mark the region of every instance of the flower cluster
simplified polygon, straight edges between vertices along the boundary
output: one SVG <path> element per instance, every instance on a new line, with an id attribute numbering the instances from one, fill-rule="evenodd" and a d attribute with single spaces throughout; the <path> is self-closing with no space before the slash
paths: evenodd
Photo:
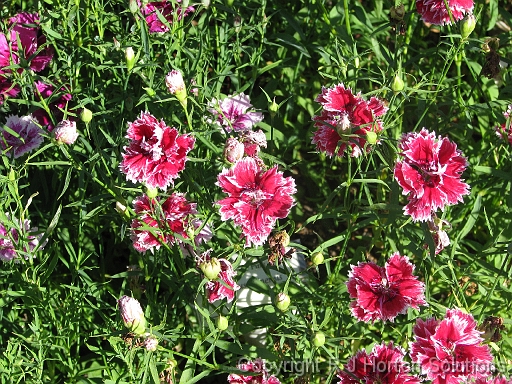
<path id="1" fill-rule="evenodd" d="M 492 357 L 489 347 L 481 344 L 483 340 L 481 332 L 476 329 L 477 325 L 472 315 L 465 313 L 458 309 L 447 310 L 444 320 L 430 318 L 426 320 L 418 319 L 413 331 L 415 340 L 410 345 L 412 362 L 420 364 L 422 373 L 435 384 L 454 383 L 466 383 L 473 379 L 484 378 L 488 376 L 492 368 Z"/>
<path id="2" fill-rule="evenodd" d="M 418 133 L 407 133 L 401 139 L 399 144 L 400 154 L 403 159 L 396 162 L 394 170 L 394 177 L 403 189 L 403 194 L 408 196 L 408 203 L 404 208 L 404 212 L 412 217 L 414 221 L 427 221 L 439 209 L 444 210 L 445 205 L 452 205 L 462 201 L 463 196 L 469 194 L 469 185 L 461 181 L 461 175 L 467 166 L 467 162 L 455 144 L 447 138 L 436 137 L 435 132 L 430 132 L 424 128 Z"/>
<path id="3" fill-rule="evenodd" d="M 229 96 L 221 100 L 220 101 L 214 98 L 209 104 L 209 110 L 216 118 L 215 123 L 227 132 L 235 131 L 236 132 L 251 130 L 253 126 L 263 120 L 263 113 L 249 111 L 253 108 L 249 97 L 243 93 L 239 93 L 241 94 Z"/>
<path id="4" fill-rule="evenodd" d="M 166 126 L 163 120 L 158 121 L 154 116 L 147 112 L 141 112 L 140 116 L 136 121 L 129 123 L 126 137 L 131 140 L 129 145 L 124 147 L 123 159 L 120 165 L 121 171 L 125 173 L 128 180 L 135 182 L 144 182 L 148 187 L 165 189 L 173 183 L 185 166 L 187 153 L 193 148 L 195 139 L 187 134 L 179 135 L 177 129 Z"/>
<path id="5" fill-rule="evenodd" d="M 134 200 L 134 210 L 138 217 L 133 220 L 131 226 L 132 232 L 131 236 L 134 248 L 140 252 L 144 252 L 148 250 L 158 249 L 162 243 L 171 244 L 182 243 L 181 238 L 189 238 L 190 228 L 193 231 L 201 227 L 202 223 L 193 216 L 197 214 L 196 204 L 188 202 L 183 194 L 179 193 L 172 193 L 161 205 L 158 199 L 151 199 L 146 195 L 142 195 Z M 204 229 L 198 234 L 194 238 L 195 243 L 198 244 L 203 241 L 208 241 L 211 237 L 211 232 L 206 225 Z"/>
<path id="6" fill-rule="evenodd" d="M 42 71 L 46 67 L 53 57 L 53 50 L 50 46 L 46 44 L 46 38 L 41 32 L 38 26 L 39 22 L 39 15 L 36 13 L 25 13 L 20 13 L 9 19 L 8 25 L 10 29 L 10 33 L 8 37 L 4 33 L 0 33 L 0 104 L 2 104 L 6 96 L 16 96 L 20 89 L 10 81 L 11 69 L 7 68 L 12 65 L 21 65 L 20 72 L 25 67 L 36 72 Z"/>
<path id="7" fill-rule="evenodd" d="M 221 187 L 223 192 L 229 194 L 226 198 L 219 200 L 221 220 L 226 221 L 232 218 L 236 226 L 241 226 L 246 240 L 246 246 L 263 244 L 273 228 L 277 219 L 287 217 L 294 202 L 292 195 L 296 192 L 295 183 L 292 177 L 286 177 L 274 167 L 264 171 L 260 163 L 255 158 L 247 157 L 238 161 L 232 168 L 223 170 L 218 176 L 217 185 Z"/>
<path id="8" fill-rule="evenodd" d="M 265 366 L 264 361 L 260 358 L 258 358 L 253 361 L 248 361 L 245 363 L 240 363 L 236 366 L 239 370 L 248 372 L 253 375 L 231 374 L 229 375 L 227 381 L 231 384 L 243 384 L 247 383 L 254 384 L 280 384 L 280 380 L 274 376 L 269 374 Z"/>
<path id="9" fill-rule="evenodd" d="M 317 129 L 313 136 L 312 143 L 316 145 L 318 151 L 324 152 L 330 156 L 342 156 L 345 150 L 349 149 L 353 158 L 361 155 L 367 143 L 366 135 L 370 132 L 376 134 L 384 130 L 380 117 L 386 113 L 387 109 L 381 101 L 373 96 L 368 102 L 360 94 L 354 95 L 350 88 L 346 88 L 342 83 L 330 88 L 323 87 L 321 92 L 315 100 L 322 105 L 321 114 L 313 117 L 314 124 Z"/>
<path id="10" fill-rule="evenodd" d="M 474 6 L 473 0 L 447 0 L 449 11 L 445 4 L 445 0 L 416 0 L 416 7 L 418 12 L 421 16 L 421 18 L 424 22 L 439 25 L 452 24 L 452 20 L 450 18 L 450 12 L 453 18 L 453 21 L 458 21 L 464 18 L 465 14 L 471 14 Z"/>
<path id="11" fill-rule="evenodd" d="M 0 127 L 0 148 L 5 151 L 6 154 L 11 155 L 15 158 L 17 158 L 39 147 L 42 143 L 44 139 L 41 133 L 41 129 L 36 124 L 31 116 L 24 116 L 20 117 L 12 115 L 8 117 L 4 125 L 17 134 L 18 136 L 13 135 L 2 127 Z"/>
<path id="12" fill-rule="evenodd" d="M 427 305 L 424 296 L 424 284 L 413 274 L 414 266 L 406 256 L 394 253 L 386 263 L 385 267 L 381 267 L 372 262 L 360 263 L 356 266 L 351 266 L 347 286 L 350 296 L 356 300 L 351 303 L 351 312 L 357 319 L 365 322 L 378 320 L 387 321 L 393 321 L 398 314 L 406 313 L 409 307 L 418 309 L 420 305 Z"/>
<path id="13" fill-rule="evenodd" d="M 382 383 L 419 384 L 420 380 L 417 376 L 411 375 L 409 368 L 403 360 L 406 353 L 400 346 L 394 346 L 392 342 L 386 345 L 384 342 L 379 345 L 375 345 L 369 354 L 364 350 L 359 351 L 356 355 L 350 358 L 346 365 L 344 370 L 338 373 L 339 384 L 357 384 L 362 383 L 373 384 Z"/>
<path id="14" fill-rule="evenodd" d="M 159 17 L 160 16 L 166 20 L 168 24 L 172 24 L 176 20 L 180 20 L 192 12 L 194 12 L 194 6 L 189 6 L 183 9 L 179 4 L 182 0 L 172 1 L 165 0 L 159 1 L 154 1 L 148 2 L 144 5 L 138 0 L 139 6 L 143 15 L 144 15 L 150 33 L 167 32 L 170 30 L 167 24 L 162 22 Z"/>
<path id="15" fill-rule="evenodd" d="M 7 228 L 0 222 L 0 259 L 5 262 L 16 260 L 21 255 L 29 253 L 38 247 L 41 248 L 47 243 L 40 243 L 43 234 L 34 235 L 33 232 L 37 232 L 38 228 L 37 227 L 31 228 L 29 220 L 25 219 L 22 223 L 20 220 L 17 224 L 19 231 L 15 227 Z M 6 213 L 7 218 L 9 218 L 10 214 Z M 27 244 L 20 247 L 20 244 Z"/>

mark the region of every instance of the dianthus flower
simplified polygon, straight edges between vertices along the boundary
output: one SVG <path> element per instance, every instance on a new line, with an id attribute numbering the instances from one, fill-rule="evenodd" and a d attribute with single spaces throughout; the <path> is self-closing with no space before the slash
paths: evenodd
<path id="1" fill-rule="evenodd" d="M 134 210 L 138 217 L 132 221 L 131 227 L 132 231 L 131 238 L 135 249 L 140 252 L 144 252 L 148 250 L 158 249 L 162 243 L 173 244 L 182 242 L 174 235 L 178 235 L 184 238 L 188 238 L 187 231 L 188 225 L 192 223 L 192 219 L 193 215 L 197 214 L 196 204 L 188 202 L 183 194 L 177 193 L 172 193 L 161 205 L 157 199 L 151 199 L 146 195 L 139 196 L 134 201 Z"/>
<path id="2" fill-rule="evenodd" d="M 415 267 L 406 256 L 394 253 L 386 263 L 385 267 L 381 267 L 372 262 L 359 263 L 356 267 L 352 265 L 347 286 L 350 296 L 356 300 L 351 303 L 351 314 L 359 320 L 367 322 L 376 320 L 393 321 L 397 315 L 406 313 L 409 307 L 416 309 L 421 305 L 427 305 L 424 295 L 424 285 L 413 273 Z"/>
<path id="3" fill-rule="evenodd" d="M 404 207 L 405 214 L 410 215 L 414 221 L 426 221 L 439 209 L 444 210 L 445 205 L 452 205 L 463 201 L 463 196 L 469 194 L 469 185 L 461 181 L 461 175 L 467 166 L 467 161 L 455 144 L 447 138 L 436 137 L 435 132 L 430 132 L 424 128 L 418 133 L 406 133 L 401 139 L 399 146 L 403 160 L 397 161 L 394 170 L 394 177 L 403 189 L 403 194 L 408 196 L 409 203 Z"/>
<path id="4" fill-rule="evenodd" d="M 2 105 L 4 101 L 7 97 L 15 97 L 20 91 L 20 87 L 16 85 L 13 84 L 10 80 L 10 75 L 7 73 L 3 73 L 0 69 L 0 105 Z M 1 40 L 1 36 L 0 34 L 0 38 Z"/>
<path id="5" fill-rule="evenodd" d="M 435 254 L 439 254 L 444 248 L 451 244 L 447 233 L 444 229 L 446 228 L 451 229 L 451 224 L 445 220 L 440 219 L 433 213 L 431 218 L 427 222 L 428 227 L 433 239 L 435 246 Z M 425 248 L 428 248 L 428 245 L 425 245 Z"/>
<path id="6" fill-rule="evenodd" d="M 411 375 L 408 365 L 404 362 L 405 352 L 400 346 L 394 346 L 392 342 L 386 345 L 383 341 L 383 343 L 374 345 L 370 354 L 363 350 L 360 351 L 354 356 L 349 359 L 344 370 L 338 373 L 339 384 L 358 384 L 362 383 L 369 384 L 378 384 L 382 383 L 393 384 L 419 384 L 420 380 L 417 376 Z"/>
<path id="7" fill-rule="evenodd" d="M 261 130 L 255 131 L 250 130 L 248 131 L 241 131 L 240 137 L 243 143 L 244 147 L 244 151 L 247 156 L 257 156 L 260 150 L 260 147 L 267 148 L 267 142 L 265 133 Z"/>
<path id="8" fill-rule="evenodd" d="M 496 135 L 500 138 L 504 140 L 508 141 L 509 144 L 512 145 L 512 125 L 511 123 L 507 121 L 507 122 L 495 127 Z M 508 120 L 510 117 L 512 113 L 512 103 L 503 114 L 506 119 Z"/>
<path id="9" fill-rule="evenodd" d="M 57 126 L 53 132 L 55 138 L 58 143 L 63 144 L 71 145 L 75 142 L 78 137 L 78 134 L 75 121 L 63 120 L 57 124 Z"/>
<path id="10" fill-rule="evenodd" d="M 253 126 L 263 120 L 263 114 L 258 112 L 248 112 L 252 107 L 249 96 L 242 93 L 241 94 L 229 96 L 219 101 L 217 99 L 213 99 L 209 104 L 209 110 L 216 118 L 216 123 L 228 132 L 235 131 L 246 131 L 251 130 Z"/>
<path id="11" fill-rule="evenodd" d="M 507 380 L 504 376 L 499 376 L 495 377 L 482 379 L 484 378 L 479 378 L 474 381 L 474 384 L 512 384 L 512 379 Z"/>
<path id="12" fill-rule="evenodd" d="M 273 228 L 277 219 L 287 217 L 294 203 L 292 195 L 296 192 L 295 183 L 292 177 L 283 177 L 283 173 L 277 170 L 277 166 L 264 172 L 256 158 L 248 157 L 240 160 L 230 169 L 225 169 L 218 175 L 216 184 L 222 188 L 223 192 L 229 196 L 217 202 L 220 206 L 221 221 L 232 219 L 237 226 L 241 226 L 246 240 L 246 246 L 263 244 Z"/>
<path id="13" fill-rule="evenodd" d="M 30 228 L 30 220 L 25 219 L 22 224 L 19 220 L 17 224 L 18 224 L 21 234 L 14 226 L 9 229 L 5 227 L 1 222 L 0 225 L 0 260 L 6 262 L 14 260 L 23 255 L 25 258 L 29 258 L 22 253 L 30 253 L 37 247 L 42 248 L 47 243 L 40 244 L 40 241 L 43 235 L 39 234 L 35 235 L 34 232 L 37 232 L 38 227 Z M 27 245 L 20 246 L 20 238 L 24 240 L 21 244 L 25 244 Z M 10 214 L 6 212 L 6 216 L 9 218 Z"/>
<path id="14" fill-rule="evenodd" d="M 352 158 L 360 156 L 367 141 L 365 135 L 369 132 L 379 133 L 383 130 L 382 121 L 378 118 L 385 114 L 387 109 L 379 99 L 373 97 L 368 101 L 364 100 L 360 93 L 354 95 L 350 88 L 346 88 L 342 83 L 330 88 L 323 87 L 321 92 L 315 100 L 322 105 L 321 114 L 313 117 L 314 124 L 317 129 L 313 136 L 312 143 L 316 145 L 318 151 L 324 152 L 330 156 L 342 156 L 345 150 L 350 149 Z"/>
<path id="15" fill-rule="evenodd" d="M 254 384 L 280 384 L 280 380 L 273 376 L 269 376 L 269 373 L 266 368 L 264 361 L 260 358 L 258 358 L 253 361 L 248 360 L 246 363 L 241 363 L 237 364 L 237 368 L 240 370 L 249 372 L 255 375 L 230 374 L 227 379 L 230 384 L 243 384 L 247 383 Z"/>
<path id="16" fill-rule="evenodd" d="M 130 141 L 129 146 L 124 146 L 123 160 L 120 164 L 120 168 L 132 182 L 144 182 L 148 187 L 165 189 L 173 183 L 185 166 L 187 153 L 193 148 L 195 139 L 187 134 L 179 135 L 177 129 L 166 126 L 163 120 L 159 121 L 148 112 L 142 112 L 140 116 L 136 121 L 129 123 L 127 137 Z"/>
<path id="17" fill-rule="evenodd" d="M 54 97 L 55 89 L 53 85 L 44 83 L 40 81 L 36 81 L 35 84 L 37 90 L 36 95 L 39 100 L 44 99 L 47 103 L 50 110 L 55 120 L 58 121 L 62 120 L 64 116 L 64 112 L 68 107 L 68 105 L 72 98 L 72 96 L 68 91 L 67 86 L 61 87 L 58 97 Z M 54 127 L 52 119 L 45 109 L 38 109 L 32 113 L 32 116 L 37 119 L 40 125 L 48 128 L 49 131 L 52 131 Z"/>
<path id="18" fill-rule="evenodd" d="M 177 0 L 178 5 L 173 1 L 164 0 L 148 2 L 148 3 L 142 6 L 141 1 L 138 0 L 139 6 L 149 28 L 149 33 L 167 32 L 171 29 L 159 19 L 158 12 L 170 25 L 176 20 L 180 20 L 192 12 L 194 12 L 194 6 L 189 6 L 186 8 L 182 8 L 179 4 L 182 0 Z"/>
<path id="19" fill-rule="evenodd" d="M 17 133 L 19 137 L 13 135 L 1 127 L 0 128 L 0 148 L 6 152 L 9 156 L 12 152 L 14 158 L 17 158 L 28 152 L 32 151 L 40 146 L 44 139 L 41 135 L 41 129 L 35 123 L 31 115 L 19 117 L 12 115 L 7 118 L 5 125 L 13 131 Z"/>
<path id="20" fill-rule="evenodd" d="M 118 301 L 118 305 L 120 314 L 126 327 L 132 332 L 138 335 L 142 335 L 145 331 L 146 325 L 146 320 L 141 306 L 138 300 L 134 298 L 127 296 L 122 296 Z"/>
<path id="21" fill-rule="evenodd" d="M 486 378 L 492 369 L 492 357 L 488 345 L 482 345 L 483 339 L 475 321 L 472 315 L 465 313 L 458 309 L 447 310 L 444 320 L 430 318 L 426 320 L 418 319 L 413 330 L 415 341 L 410 344 L 410 353 L 412 361 L 420 364 L 422 373 L 434 384 L 451 384 L 466 383 L 476 378 Z"/>
<path id="22" fill-rule="evenodd" d="M 220 264 L 221 270 L 216 280 L 210 281 L 206 283 L 206 289 L 209 303 L 213 303 L 226 297 L 228 303 L 234 299 L 235 291 L 239 290 L 240 288 L 233 279 L 236 274 L 231 264 L 228 260 L 222 258 L 217 260 Z"/>
<path id="23" fill-rule="evenodd" d="M 421 20 L 427 23 L 438 25 L 452 24 L 448 10 L 445 5 L 445 0 L 416 0 L 416 7 L 418 12 L 421 16 Z M 465 14 L 471 14 L 474 6 L 473 0 L 447 0 L 450 12 L 455 22 L 464 18 Z"/>

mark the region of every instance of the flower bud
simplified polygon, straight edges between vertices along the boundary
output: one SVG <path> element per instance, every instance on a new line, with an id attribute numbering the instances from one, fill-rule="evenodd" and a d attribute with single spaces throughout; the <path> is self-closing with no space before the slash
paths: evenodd
<path id="1" fill-rule="evenodd" d="M 139 302 L 135 299 L 131 297 L 127 296 L 122 296 L 118 301 L 119 310 L 125 326 L 132 332 L 138 335 L 144 334 L 146 327 L 146 321 L 141 307 Z"/>
<path id="2" fill-rule="evenodd" d="M 471 33 L 472 33 L 476 26 L 476 19 L 474 15 L 473 14 L 469 14 L 462 20 L 460 30 L 462 39 L 464 40 L 468 38 Z"/>
<path id="3" fill-rule="evenodd" d="M 183 77 L 180 71 L 176 70 L 171 70 L 167 75 L 165 79 L 166 85 L 170 93 L 176 96 L 176 97 L 184 107 L 186 106 L 187 96 L 186 90 L 184 82 Z"/>
<path id="4" fill-rule="evenodd" d="M 217 258 L 211 258 L 209 261 L 205 261 L 201 263 L 199 267 L 205 276 L 210 280 L 216 280 L 218 276 L 221 271 L 221 265 Z"/>
<path id="5" fill-rule="evenodd" d="M 314 265 L 317 266 L 324 263 L 324 257 L 322 253 L 323 252 L 317 252 L 311 256 L 311 260 Z"/>
<path id="6" fill-rule="evenodd" d="M 144 340 L 143 344 L 147 351 L 156 351 L 158 344 L 158 340 L 155 338 L 151 336 L 149 336 Z"/>
<path id="7" fill-rule="evenodd" d="M 325 343 L 325 336 L 323 332 L 316 332 L 314 336 L 312 342 L 315 347 L 320 347 L 324 345 Z"/>
<path id="8" fill-rule="evenodd" d="M 279 109 L 279 105 L 275 102 L 275 97 L 272 102 L 269 106 L 269 110 L 271 118 L 274 118 L 277 113 Z"/>
<path id="9" fill-rule="evenodd" d="M 391 90 L 392 88 L 393 92 L 397 93 L 403 90 L 405 85 L 404 82 L 399 74 L 396 74 L 391 85 Z"/>
<path id="10" fill-rule="evenodd" d="M 376 144 L 378 140 L 378 136 L 376 132 L 372 131 L 367 131 L 366 134 L 366 139 L 369 145 L 374 145 Z"/>
<path id="11" fill-rule="evenodd" d="M 231 137 L 226 140 L 223 153 L 225 160 L 231 163 L 235 163 L 243 157 L 245 150 L 244 144 L 234 138 Z"/>
<path id="12" fill-rule="evenodd" d="M 92 119 L 93 115 L 92 111 L 84 107 L 81 112 L 80 115 L 80 119 L 85 123 L 89 123 Z"/>
<path id="13" fill-rule="evenodd" d="M 78 137 L 78 133 L 76 127 L 76 121 L 64 120 L 59 122 L 53 132 L 55 138 L 58 143 L 62 144 L 66 144 L 70 145 L 74 143 Z"/>
<path id="14" fill-rule="evenodd" d="M 138 3 L 137 5 L 137 0 L 129 0 L 129 9 L 132 14 L 136 14 L 139 8 Z"/>
<path id="15" fill-rule="evenodd" d="M 399 20 L 397 21 L 403 20 L 403 19 L 405 15 L 405 8 L 404 4 L 399 4 L 399 6 L 392 6 L 390 10 L 390 18 L 393 20 Z"/>
<path id="16" fill-rule="evenodd" d="M 126 66 L 128 71 L 130 71 L 133 69 L 135 62 L 135 55 L 134 51 L 132 47 L 127 47 L 125 51 Z"/>
<path id="17" fill-rule="evenodd" d="M 282 292 L 276 296 L 275 304 L 278 309 L 283 312 L 285 312 L 289 307 L 291 303 L 291 301 L 290 297 L 286 294 Z"/>
<path id="18" fill-rule="evenodd" d="M 156 95 L 156 91 L 149 87 L 143 87 L 143 88 L 146 92 L 148 96 L 153 97 Z"/>
<path id="19" fill-rule="evenodd" d="M 146 187 L 146 195 L 151 199 L 153 199 L 157 197 L 158 195 L 158 190 L 159 189 L 155 188 Z"/>
<path id="20" fill-rule="evenodd" d="M 225 317 L 221 315 L 219 315 L 219 317 L 217 319 L 217 328 L 221 331 L 223 331 L 227 329 L 228 327 L 228 319 Z"/>

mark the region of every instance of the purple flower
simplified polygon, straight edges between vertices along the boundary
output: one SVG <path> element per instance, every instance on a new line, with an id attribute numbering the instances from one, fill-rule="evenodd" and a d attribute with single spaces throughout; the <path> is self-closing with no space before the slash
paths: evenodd
<path id="1" fill-rule="evenodd" d="M 14 136 L 2 127 L 0 127 L 0 147 L 8 154 L 13 153 L 14 158 L 17 158 L 28 152 L 32 151 L 40 146 L 44 139 L 40 134 L 41 130 L 35 123 L 31 115 L 19 117 L 12 115 L 7 118 L 5 125 L 13 131 L 17 133 L 19 137 Z"/>
<path id="2" fill-rule="evenodd" d="M 11 261 L 17 259 L 19 256 L 19 252 L 23 252 L 28 253 L 33 251 L 38 246 L 43 234 L 35 235 L 31 235 L 29 234 L 38 231 L 38 227 L 30 228 L 30 221 L 25 219 L 22 224 L 19 220 L 18 225 L 22 233 L 21 236 L 16 228 L 13 227 L 9 229 L 5 227 L 1 222 L 0 225 L 0 259 L 5 262 Z M 27 246 L 19 247 L 20 237 L 24 239 Z M 40 245 L 40 249 L 45 246 L 46 242 Z M 9 212 L 5 214 L 9 219 Z"/>
<path id="3" fill-rule="evenodd" d="M 152 1 L 143 6 L 142 5 L 140 0 L 138 0 L 139 6 L 141 7 L 141 11 L 144 16 L 149 28 L 149 33 L 168 32 L 169 30 L 168 26 L 160 21 L 158 14 L 159 12 L 170 25 L 174 22 L 175 18 L 179 21 L 190 13 L 194 11 L 194 7 L 190 6 L 186 8 L 182 8 L 180 5 L 176 6 L 174 1 L 169 1 L 165 0 L 159 1 Z M 179 3 L 182 1 L 178 0 L 175 3 Z"/>
<path id="4" fill-rule="evenodd" d="M 236 131 L 244 131 L 251 130 L 253 126 L 263 120 L 263 114 L 258 112 L 248 112 L 252 107 L 249 96 L 248 96 L 243 93 L 238 94 L 240 95 L 226 97 L 222 100 L 213 99 L 209 104 L 209 110 L 216 118 L 216 123 L 224 128 L 227 132 Z"/>

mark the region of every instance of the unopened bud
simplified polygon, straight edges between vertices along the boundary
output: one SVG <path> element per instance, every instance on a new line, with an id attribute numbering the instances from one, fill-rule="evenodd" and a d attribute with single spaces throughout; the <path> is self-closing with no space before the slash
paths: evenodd
<path id="1" fill-rule="evenodd" d="M 92 119 L 93 115 L 92 111 L 84 107 L 81 112 L 80 115 L 80 119 L 85 123 L 89 123 Z"/>
<path id="2" fill-rule="evenodd" d="M 134 51 L 132 47 L 127 47 L 125 51 L 126 66 L 128 71 L 130 71 L 133 69 L 135 62 L 135 55 Z"/>
<path id="3" fill-rule="evenodd" d="M 135 299 L 131 297 L 127 296 L 122 296 L 118 301 L 119 310 L 125 326 L 132 332 L 137 335 L 141 335 L 145 333 L 146 325 L 146 321 L 141 307 L 139 302 Z"/>
<path id="4" fill-rule="evenodd" d="M 289 307 L 291 303 L 291 301 L 290 297 L 286 294 L 282 292 L 276 296 L 275 304 L 278 309 L 283 312 L 285 312 Z"/>
<path id="5" fill-rule="evenodd" d="M 400 4 L 400 5 L 396 7 L 394 6 L 391 7 L 390 12 L 390 18 L 394 20 L 399 20 L 397 21 L 403 20 L 405 13 L 405 6 L 402 4 Z"/>
<path id="6" fill-rule="evenodd" d="M 221 271 L 221 265 L 217 258 L 212 258 L 211 260 L 202 262 L 199 267 L 207 279 L 211 280 L 216 280 Z"/>
<path id="7" fill-rule="evenodd" d="M 156 351 L 158 344 L 158 340 L 155 338 L 151 336 L 150 336 L 145 339 L 143 344 L 147 351 Z"/>
<path id="8" fill-rule="evenodd" d="M 277 113 L 279 109 L 279 105 L 275 102 L 275 97 L 272 102 L 271 102 L 269 106 L 269 110 L 271 118 L 274 118 Z"/>
<path id="9" fill-rule="evenodd" d="M 471 33 L 472 33 L 476 26 L 476 19 L 474 15 L 472 14 L 468 14 L 462 21 L 460 30 L 462 39 L 464 40 L 468 38 Z"/>
<path id="10" fill-rule="evenodd" d="M 157 197 L 158 195 L 158 189 L 156 188 L 146 187 L 146 195 L 151 199 L 153 199 Z"/>
<path id="11" fill-rule="evenodd" d="M 376 132 L 372 131 L 367 131 L 366 134 L 366 139 L 369 145 L 374 145 L 376 144 L 378 140 L 378 136 Z"/>
<path id="12" fill-rule="evenodd" d="M 184 107 L 186 107 L 187 101 L 187 95 L 183 77 L 181 72 L 177 70 L 171 70 L 167 75 L 165 79 L 166 85 L 170 93 L 176 96 L 176 97 Z"/>
<path id="13" fill-rule="evenodd" d="M 312 341 L 314 346 L 316 347 L 320 347 L 324 345 L 325 343 L 325 336 L 323 332 L 317 332 L 314 336 Z"/>
<path id="14" fill-rule="evenodd" d="M 228 327 L 228 319 L 225 317 L 221 315 L 219 315 L 219 317 L 217 319 L 217 328 L 221 331 L 223 331 L 227 329 Z"/>
<path id="15" fill-rule="evenodd" d="M 405 85 L 404 82 L 399 74 L 396 74 L 391 85 L 391 90 L 392 88 L 393 92 L 397 93 L 403 90 Z"/>
<path id="16" fill-rule="evenodd" d="M 156 91 L 149 87 L 143 87 L 143 88 L 146 92 L 148 96 L 153 97 L 156 95 Z"/>
<path id="17" fill-rule="evenodd" d="M 138 3 L 137 5 L 137 0 L 130 0 L 129 3 L 129 9 L 132 14 L 136 14 L 139 8 Z"/>
<path id="18" fill-rule="evenodd" d="M 324 263 L 324 257 L 322 253 L 323 252 L 317 252 L 311 256 L 311 260 L 314 265 L 317 266 Z"/>

